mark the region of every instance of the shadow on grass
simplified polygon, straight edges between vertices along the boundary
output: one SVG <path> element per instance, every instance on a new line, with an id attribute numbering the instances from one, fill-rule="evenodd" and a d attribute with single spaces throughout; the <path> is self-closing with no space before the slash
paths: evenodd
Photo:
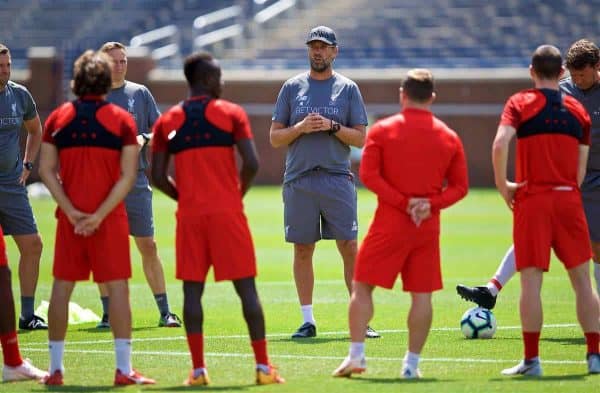
<path id="1" fill-rule="evenodd" d="M 510 381 L 522 382 L 537 381 L 578 381 L 584 380 L 590 375 L 586 373 L 584 374 L 562 375 L 554 375 L 538 377 L 526 376 L 508 376 L 504 377 L 492 378 L 488 381 L 492 382 L 496 382 L 503 381 L 503 382 Z"/>
<path id="2" fill-rule="evenodd" d="M 569 337 L 571 338 L 563 337 L 557 337 L 559 338 L 553 337 L 542 337 L 541 336 L 540 341 L 544 341 L 561 344 L 566 345 L 581 345 L 581 346 L 585 345 L 585 338 L 583 337 Z"/>
<path id="3" fill-rule="evenodd" d="M 247 390 L 250 388 L 258 386 L 250 383 L 249 385 L 241 385 L 219 386 L 206 385 L 194 386 L 182 386 L 160 387 L 155 387 L 144 389 L 146 391 L 168 391 L 173 392 L 202 391 L 240 391 Z"/>
<path id="4" fill-rule="evenodd" d="M 376 377 L 368 377 L 362 376 L 357 378 L 351 378 L 352 381 L 357 381 L 365 383 L 369 383 L 396 384 L 430 383 L 449 382 L 436 378 L 428 378 L 410 379 L 406 379 L 399 377 L 386 378 Z"/>
<path id="5" fill-rule="evenodd" d="M 39 385 L 42 387 L 41 391 L 62 392 L 81 392 L 86 393 L 103 392 L 115 390 L 122 390 L 122 387 L 116 387 L 108 385 L 87 386 L 77 385 L 50 386 Z"/>
<path id="6" fill-rule="evenodd" d="M 318 337 L 297 339 L 293 339 L 289 337 L 284 337 L 282 338 L 269 338 L 269 342 L 293 343 L 298 344 L 320 344 L 332 342 L 348 342 L 349 337 Z"/>
<path id="7" fill-rule="evenodd" d="M 83 327 L 76 330 L 80 332 L 95 333 L 111 333 L 111 329 L 109 328 L 101 328 L 91 327 L 83 328 Z M 145 326 L 147 327 L 134 327 L 132 328 L 132 332 L 141 331 L 147 331 L 155 328 L 154 326 L 150 327 Z"/>

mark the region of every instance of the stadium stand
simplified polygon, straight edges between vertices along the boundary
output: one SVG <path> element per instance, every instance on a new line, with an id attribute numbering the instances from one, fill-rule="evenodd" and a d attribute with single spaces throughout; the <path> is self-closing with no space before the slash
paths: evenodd
<path id="1" fill-rule="evenodd" d="M 3 0 L 0 10 L 0 38 L 13 50 L 16 68 L 22 66 L 29 46 L 55 46 L 62 53 L 67 65 L 85 48 L 96 48 L 106 40 L 116 40 L 128 43 L 136 35 L 168 25 L 177 26 L 177 35 L 172 41 L 178 49 L 171 58 L 159 57 L 159 66 L 166 68 L 180 68 L 181 55 L 199 47 L 193 44 L 197 36 L 235 25 L 239 27 L 225 31 L 235 40 L 218 40 L 206 47 L 224 59 L 224 66 L 232 68 L 303 68 L 305 64 L 305 49 L 301 43 L 310 27 L 319 24 L 328 24 L 338 31 L 342 52 L 336 63 L 338 67 L 367 68 L 388 68 L 422 66 L 441 68 L 482 67 L 526 67 L 530 50 L 539 44 L 549 42 L 564 50 L 575 38 L 586 37 L 598 41 L 598 29 L 600 0 L 506 0 L 502 2 L 484 2 L 476 0 L 330 0 L 326 2 L 311 0 L 222 0 L 216 1 L 166 0 Z M 198 30 L 193 27 L 195 18 L 231 7 L 241 10 L 232 17 Z"/>

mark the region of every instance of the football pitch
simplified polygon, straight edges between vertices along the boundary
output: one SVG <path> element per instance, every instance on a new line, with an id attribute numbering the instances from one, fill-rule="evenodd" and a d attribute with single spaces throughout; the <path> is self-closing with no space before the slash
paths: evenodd
<path id="1" fill-rule="evenodd" d="M 471 190 L 466 199 L 443 213 L 442 234 L 442 259 L 445 289 L 435 293 L 433 327 L 423 352 L 420 366 L 424 379 L 406 382 L 398 377 L 407 342 L 406 319 L 410 296 L 402 292 L 400 281 L 392 291 L 375 290 L 375 316 L 371 324 L 383 337 L 366 341 L 368 372 L 350 379 L 331 378 L 330 374 L 348 352 L 347 311 L 348 296 L 343 284 L 341 260 L 332 241 L 320 241 L 315 252 L 315 315 L 318 325 L 318 337 L 294 342 L 289 336 L 302 323 L 291 269 L 292 247 L 283 241 L 281 188 L 277 187 L 255 187 L 246 195 L 245 204 L 255 243 L 259 270 L 258 287 L 265 313 L 271 360 L 287 380 L 285 385 L 255 387 L 254 382 L 254 361 L 239 301 L 230 283 L 215 283 L 210 279 L 204 295 L 204 327 L 206 359 L 212 383 L 209 387 L 186 388 L 181 385 L 191 366 L 183 328 L 157 328 L 158 313 L 150 290 L 144 279 L 139 255 L 132 244 L 133 277 L 130 284 L 133 319 L 133 366 L 157 381 L 157 385 L 124 388 L 129 391 L 181 391 L 185 390 L 307 392 L 539 392 L 544 390 L 554 392 L 589 391 L 600 384 L 600 376 L 588 376 L 585 360 L 585 343 L 575 316 L 574 297 L 562 265 L 553 259 L 550 272 L 544 276 L 543 300 L 545 311 L 540 351 L 544 372 L 542 379 L 502 377 L 499 370 L 516 364 L 523 356 L 518 311 L 518 277 L 508 284 L 500 296 L 494 312 L 499 328 L 491 340 L 468 340 L 463 338 L 459 328 L 460 317 L 470 305 L 457 296 L 454 288 L 458 282 L 476 286 L 487 282 L 511 241 L 511 214 L 494 190 Z M 65 386 L 47 390 L 70 392 L 101 392 L 113 389 L 114 359 L 111 333 L 97 330 L 92 323 L 69 326 L 65 355 Z M 174 279 L 174 203 L 156 191 L 154 205 L 157 240 L 164 267 L 172 310 L 181 316 L 182 292 L 180 283 Z M 32 200 L 44 245 L 36 304 L 49 299 L 54 236 L 54 202 L 50 199 Z M 20 332 L 21 352 L 43 370 L 49 363 L 46 331 Z M 76 285 L 72 301 L 99 314 L 101 310 L 97 287 L 90 282 Z M 376 204 L 375 196 L 363 189 L 359 191 L 360 240 L 364 236 Z M 30 382 L 0 384 L 0 392 L 46 391 L 46 387 Z M 19 299 L 17 271 L 18 254 L 11 239 L 7 238 L 15 299 Z"/>

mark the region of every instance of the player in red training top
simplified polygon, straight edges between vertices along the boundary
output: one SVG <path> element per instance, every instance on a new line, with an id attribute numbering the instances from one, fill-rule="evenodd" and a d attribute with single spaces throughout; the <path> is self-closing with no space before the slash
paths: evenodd
<path id="1" fill-rule="evenodd" d="M 178 201 L 176 237 L 176 277 L 183 281 L 184 301 L 183 317 L 194 369 L 184 383 L 188 385 L 204 385 L 209 383 L 203 352 L 203 313 L 201 300 L 209 267 L 213 265 L 215 281 L 231 280 L 242 302 L 243 314 L 248 326 L 256 361 L 256 384 L 284 383 L 268 359 L 263 312 L 255 286 L 256 266 L 254 249 L 247 221 L 243 211 L 242 199 L 258 169 L 258 161 L 247 114 L 240 106 L 219 98 L 221 91 L 221 70 L 219 64 L 210 54 L 202 52 L 190 55 L 185 61 L 184 73 L 189 85 L 190 98 L 163 114 L 154 126 L 152 178 L 156 186 L 172 198 Z M 243 159 L 239 177 L 236 167 L 234 145 Z M 174 160 L 176 179 L 168 177 L 168 165 L 172 155 Z"/>
<path id="2" fill-rule="evenodd" d="M 540 294 L 543 274 L 549 267 L 551 248 L 567 269 L 576 297 L 578 319 L 585 333 L 590 373 L 600 373 L 599 337 L 599 321 L 600 311 L 598 298 L 591 287 L 588 264 L 592 254 L 579 186 L 584 178 L 589 149 L 591 121 L 585 109 L 575 98 L 560 92 L 558 81 L 564 70 L 559 49 L 550 45 L 542 45 L 535 50 L 532 57 L 530 72 L 536 88 L 522 91 L 510 97 L 505 106 L 493 145 L 493 163 L 496 187 L 514 214 L 513 233 L 517 269 L 521 274 L 521 288 L 520 311 L 524 344 L 524 360 L 514 367 L 503 370 L 501 374 L 539 376 L 543 374 L 539 358 L 539 339 L 543 320 Z M 507 163 L 510 140 L 517 135 L 516 180 L 512 182 L 507 181 Z"/>
<path id="3" fill-rule="evenodd" d="M 375 286 L 391 289 L 400 273 L 404 290 L 411 293 L 412 304 L 408 317 L 408 350 L 403 362 L 402 378 L 420 378 L 418 366 L 420 353 L 425 343 L 432 320 L 432 292 L 442 288 L 439 242 L 440 228 L 440 210 L 457 202 L 468 193 L 468 181 L 466 163 L 462 144 L 456 133 L 431 113 L 430 107 L 435 98 L 433 76 L 429 70 L 415 69 L 409 71 L 400 91 L 401 113 L 379 121 L 369 131 L 360 167 L 360 178 L 367 188 L 377 194 L 378 204 L 373 221 L 358 253 L 354 276 L 354 283 L 349 310 L 349 320 L 351 343 L 349 355 L 334 372 L 333 376 L 346 377 L 366 370 L 364 340 L 366 327 L 373 314 L 372 292 Z"/>
<path id="4" fill-rule="evenodd" d="M 41 379 L 47 376 L 47 373 L 34 367 L 28 359 L 22 359 L 19 349 L 16 326 L 14 301 L 11 282 L 11 272 L 8 266 L 8 262 L 6 254 L 6 248 L 2 229 L 0 226 L 0 341 L 2 349 L 3 359 L 3 363 L 2 378 L 3 382 L 33 379 Z"/>
<path id="5" fill-rule="evenodd" d="M 39 172 L 42 179 L 58 204 L 55 252 L 53 268 L 54 280 L 48 313 L 49 323 L 50 375 L 43 381 L 48 385 L 63 385 L 63 361 L 64 343 L 68 319 L 68 303 L 76 281 L 88 280 L 92 271 L 95 283 L 106 283 L 110 298 L 110 323 L 115 341 L 116 363 L 114 385 L 144 384 L 155 383 L 131 368 L 131 312 L 129 300 L 128 281 L 131 275 L 127 218 L 123 200 L 133 184 L 137 174 L 138 147 L 134 120 L 126 111 L 104 100 L 111 86 L 110 57 L 87 50 L 74 64 L 73 92 L 78 96 L 77 100 L 64 104 L 51 113 L 45 124 Z"/>

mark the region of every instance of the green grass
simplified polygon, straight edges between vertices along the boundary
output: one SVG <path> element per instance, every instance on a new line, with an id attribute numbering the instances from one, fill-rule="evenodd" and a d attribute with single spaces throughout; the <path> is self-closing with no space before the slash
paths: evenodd
<path id="1" fill-rule="evenodd" d="M 480 284 L 488 280 L 511 241 L 511 216 L 499 197 L 492 190 L 472 190 L 469 197 L 443 214 L 442 257 L 445 288 L 435 294 L 433 328 L 423 352 L 421 368 L 425 378 L 417 383 L 398 379 L 401 360 L 406 349 L 406 317 L 410 299 L 398 283 L 393 291 L 375 290 L 375 316 L 371 325 L 384 334 L 382 339 L 367 341 L 368 373 L 350 380 L 333 379 L 330 374 L 348 352 L 347 295 L 343 286 L 341 262 L 333 242 L 319 242 L 315 256 L 315 311 L 320 335 L 315 339 L 299 342 L 288 339 L 301 321 L 291 270 L 292 247 L 283 240 L 281 191 L 276 187 L 256 187 L 250 191 L 245 201 L 257 251 L 259 270 L 258 286 L 265 311 L 271 358 L 289 382 L 282 386 L 253 387 L 253 360 L 239 303 L 230 283 L 207 284 L 204 300 L 207 361 L 213 384 L 205 390 L 229 391 L 327 392 L 492 392 L 586 391 L 599 384 L 600 378 L 587 376 L 584 341 L 576 322 L 573 296 L 563 268 L 555 259 L 544 283 L 545 328 L 542 333 L 541 352 L 545 374 L 541 380 L 501 377 L 500 370 L 516 363 L 523 356 L 518 313 L 519 282 L 515 279 L 505 289 L 494 312 L 500 325 L 493 340 L 467 340 L 462 338 L 458 326 L 461 315 L 470 305 L 456 296 L 454 288 L 457 283 Z M 145 391 L 179 391 L 191 365 L 183 329 L 157 328 L 158 315 L 151 293 L 144 279 L 138 254 L 132 250 L 134 273 L 131 285 L 134 326 L 134 366 L 159 381 L 155 386 L 138 388 Z M 65 387 L 51 390 L 94 392 L 111 390 L 115 358 L 110 333 L 97 331 L 92 324 L 71 326 L 67 334 Z M 182 300 L 181 285 L 174 278 L 174 203 L 156 192 L 154 204 L 158 243 L 164 266 L 172 308 L 180 314 Z M 54 234 L 54 203 L 50 200 L 37 200 L 32 202 L 45 244 L 36 303 L 49 298 Z M 49 364 L 46 332 L 20 333 L 22 353 L 43 369 Z M 79 283 L 72 300 L 99 313 L 101 309 L 96 286 L 91 283 Z M 361 190 L 358 197 L 362 239 L 377 201 L 371 193 Z M 45 391 L 45 387 L 29 382 L 0 385 L 0 392 Z M 16 273 L 18 256 L 13 242 L 7 238 L 11 265 Z M 13 272 L 15 294 L 18 299 L 18 283 Z"/>

